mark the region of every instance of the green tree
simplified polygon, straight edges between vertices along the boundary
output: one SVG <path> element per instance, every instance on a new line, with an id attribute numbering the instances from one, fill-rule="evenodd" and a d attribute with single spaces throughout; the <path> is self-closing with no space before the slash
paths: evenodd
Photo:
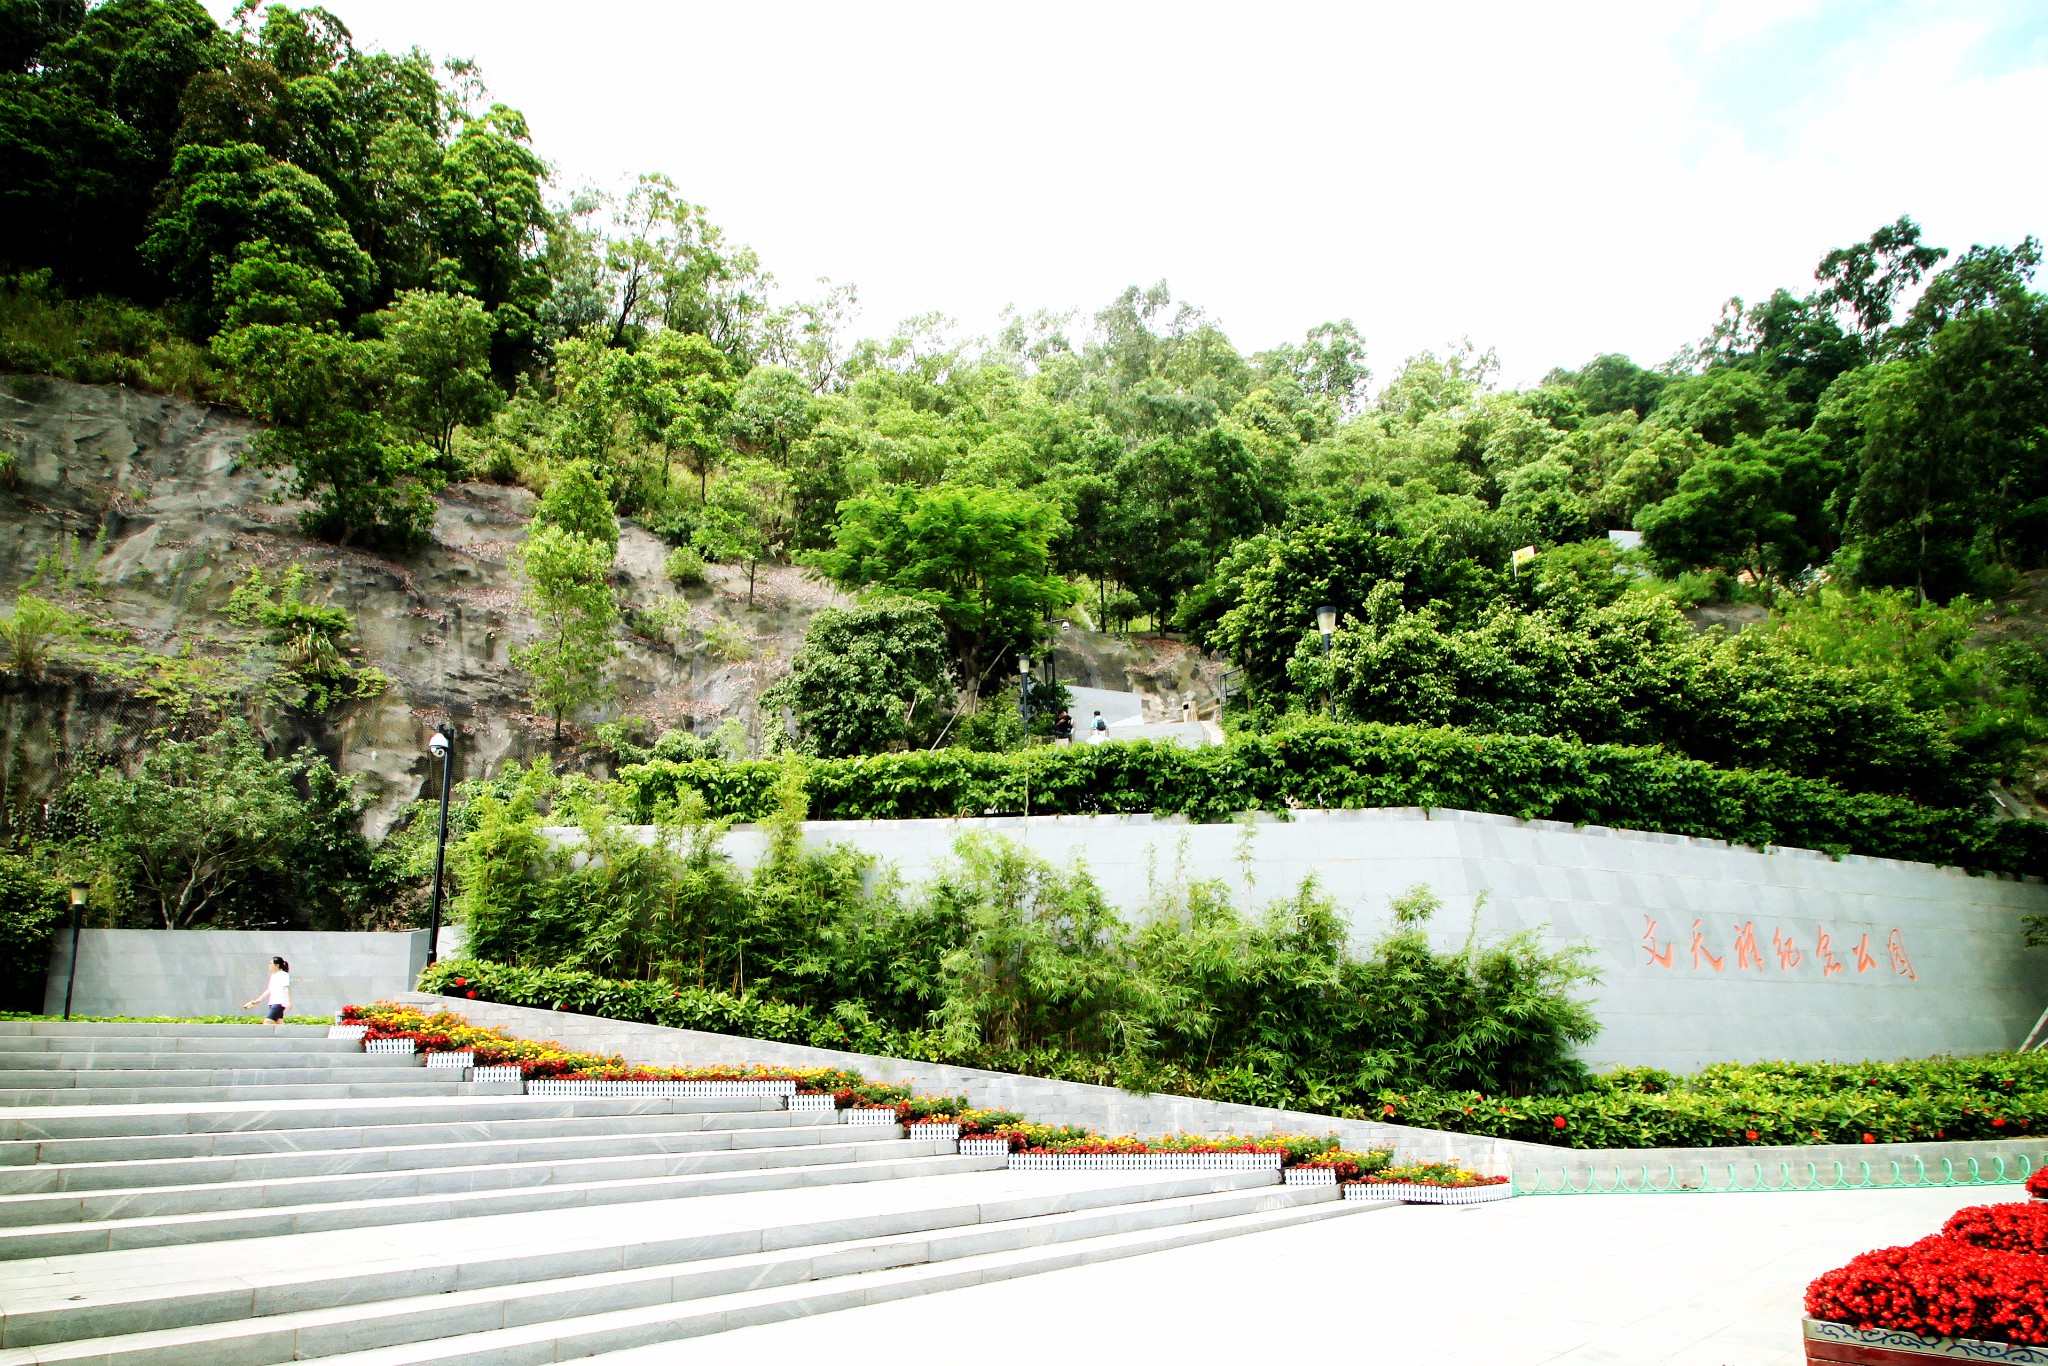
<path id="1" fill-rule="evenodd" d="M 613 634 L 620 615 L 609 580 L 611 550 L 603 543 L 553 525 L 536 524 L 517 554 L 526 580 L 524 599 L 535 618 L 536 638 L 512 651 L 513 662 L 531 677 L 537 704 L 553 717 L 555 738 L 559 743 L 564 717 L 577 709 L 610 695 L 606 674 L 619 649 Z"/>
<path id="2" fill-rule="evenodd" d="M 694 534 L 695 543 L 713 560 L 744 565 L 747 573 L 747 604 L 752 606 L 759 565 L 786 550 L 790 529 L 788 476 L 767 461 L 749 458 L 735 461 L 715 485 L 703 510 L 703 519 Z"/>
<path id="3" fill-rule="evenodd" d="M 940 613 L 963 683 L 971 696 L 978 694 L 981 673 L 999 653 L 1029 644 L 1047 615 L 1074 600 L 1072 589 L 1052 571 L 1048 547 L 1065 526 L 1055 507 L 1014 490 L 948 486 L 931 489 L 898 488 L 844 504 L 833 549 L 816 554 L 814 563 L 833 580 L 848 588 L 871 587 L 931 604 Z"/>
<path id="4" fill-rule="evenodd" d="M 435 449 L 444 467 L 449 465 L 455 429 L 485 423 L 503 404 L 503 394 L 489 376 L 492 324 L 481 303 L 472 297 L 413 290 L 400 296 L 379 318 L 393 378 L 388 403 L 392 415 L 404 428 Z"/>
<path id="5" fill-rule="evenodd" d="M 16 0 L 0 9 L 0 267 L 12 270 L 50 269 L 60 284 L 76 292 L 110 291 L 151 297 L 153 282 L 139 255 L 160 182 L 170 170 L 185 88 L 193 76 L 223 60 L 228 40 L 197 0 L 114 0 L 89 7 L 81 0 Z"/>
<path id="6" fill-rule="evenodd" d="M 552 526 L 603 545 L 610 552 L 616 552 L 620 534 L 618 520 L 611 502 L 587 462 L 573 461 L 551 473 L 546 491 L 537 503 L 533 517 L 534 527 Z"/>
<path id="7" fill-rule="evenodd" d="M 186 929 L 216 918 L 257 885 L 295 888 L 309 811 L 297 785 L 314 766 L 326 767 L 318 758 L 271 760 L 246 724 L 230 723 L 211 735 L 192 741 L 163 741 L 146 753 L 132 778 L 105 766 L 77 777 L 70 798 L 82 809 L 92 831 L 91 848 L 105 871 L 137 906 L 164 929 Z"/>
<path id="8" fill-rule="evenodd" d="M 807 753 L 829 757 L 882 752 L 916 744 L 937 732 L 953 698 L 945 627 L 936 609 L 924 602 L 894 598 L 847 609 L 827 608 L 812 618 L 788 674 L 762 696 L 763 706 L 787 708 L 794 720 L 797 743 Z"/>
<path id="9" fill-rule="evenodd" d="M 1866 584 L 1912 586 L 1923 596 L 1943 599 L 1970 588 L 1983 563 L 2033 563 L 2048 547 L 2048 480 L 2041 460 L 2048 423 L 2048 306 L 2039 295 L 2021 294 L 1997 309 L 1968 313 L 1940 329 L 1924 356 L 1889 363 L 1876 371 L 1860 394 L 1860 472 L 1849 517 L 1857 533 L 1856 574 Z"/>
<path id="10" fill-rule="evenodd" d="M 232 301 L 228 277 L 243 244 L 266 239 L 277 256 L 318 272 L 344 301 L 354 306 L 368 300 L 374 276 L 374 265 L 351 236 L 331 190 L 315 176 L 250 142 L 223 146 L 185 145 L 175 155 L 162 206 L 142 247 L 142 254 L 185 304 L 187 325 L 195 337 L 208 335 L 220 325 Z"/>
<path id="11" fill-rule="evenodd" d="M 1756 577 L 1790 582 L 1831 555 L 1839 541 L 1834 502 L 1847 473 L 1823 440 L 1812 435 L 1779 429 L 1765 439 L 1739 438 L 1730 452 L 1700 460 L 1684 472 L 1672 497 L 1643 508 L 1635 519 L 1647 549 L 1667 572 L 1707 567 L 1747 571 Z"/>
<path id="12" fill-rule="evenodd" d="M 1903 215 L 1893 223 L 1880 227 L 1864 242 L 1830 251 L 1816 268 L 1815 277 L 1823 286 L 1816 297 L 1823 304 L 1850 312 L 1867 349 L 1874 350 L 1883 331 L 1891 323 L 1897 298 L 1949 254 L 1946 250 L 1925 245 L 1920 241 L 1921 229 L 1910 217 Z"/>
<path id="13" fill-rule="evenodd" d="M 356 341 L 325 327 L 268 324 L 244 326 L 215 340 L 215 351 L 236 370 L 252 410 L 275 425 L 257 437 L 256 454 L 267 467 L 290 467 L 292 493 L 313 503 L 300 522 L 312 534 L 339 542 L 410 548 L 423 542 L 431 531 L 435 494 L 442 482 L 433 449 L 405 438 L 385 415 L 384 403 L 391 381 L 388 354 L 380 345 Z"/>

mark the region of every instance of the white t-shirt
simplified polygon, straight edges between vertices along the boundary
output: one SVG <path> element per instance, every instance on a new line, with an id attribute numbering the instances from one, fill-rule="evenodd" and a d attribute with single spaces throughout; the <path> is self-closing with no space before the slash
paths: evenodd
<path id="1" fill-rule="evenodd" d="M 270 1004 L 289 1007 L 290 1003 L 290 981 L 289 974 L 283 971 L 274 971 L 270 976 L 265 996 Z"/>

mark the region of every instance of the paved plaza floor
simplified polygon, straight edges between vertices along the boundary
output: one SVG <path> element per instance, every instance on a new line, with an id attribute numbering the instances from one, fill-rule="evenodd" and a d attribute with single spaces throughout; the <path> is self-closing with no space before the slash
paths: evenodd
<path id="1" fill-rule="evenodd" d="M 895 1366 L 904 1360 L 1223 1363 L 1328 1362 L 1399 1366 L 1791 1366 L 1802 1361 L 1799 1326 L 1805 1284 L 1860 1251 L 1917 1240 L 1963 1206 L 2024 1198 L 2017 1186 L 1919 1190 L 1765 1194 L 1529 1197 L 1463 1209 L 1412 1206 L 606 1356 L 607 1366 L 726 1362 Z"/>

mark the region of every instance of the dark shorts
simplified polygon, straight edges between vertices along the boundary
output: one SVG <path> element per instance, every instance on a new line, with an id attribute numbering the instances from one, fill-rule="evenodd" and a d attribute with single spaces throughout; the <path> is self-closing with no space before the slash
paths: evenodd
<path id="1" fill-rule="evenodd" d="M 279 1022 L 284 1018 L 286 1011 L 285 1005 L 272 1004 L 266 1007 L 266 1018 L 271 1022 Z"/>

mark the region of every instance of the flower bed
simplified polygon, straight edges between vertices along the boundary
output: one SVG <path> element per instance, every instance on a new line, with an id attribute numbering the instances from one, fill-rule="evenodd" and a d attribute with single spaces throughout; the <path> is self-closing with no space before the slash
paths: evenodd
<path id="1" fill-rule="evenodd" d="M 344 1007 L 337 1030 L 358 1029 L 368 1051 L 401 1053 L 413 1049 L 427 1056 L 429 1066 L 467 1065 L 479 1068 L 516 1068 L 523 1079 L 618 1083 L 777 1083 L 773 1093 L 832 1095 L 840 1106 L 871 1095 L 888 1103 L 910 1098 L 908 1088 L 879 1086 L 846 1069 L 731 1066 L 656 1068 L 630 1065 L 623 1057 L 579 1052 L 554 1042 L 518 1039 L 495 1027 L 477 1026 L 451 1011 L 429 1013 L 408 1005 L 382 1001 L 373 1005 Z M 436 1063 L 435 1058 L 466 1054 L 468 1064 Z M 634 1094 L 634 1089 L 614 1087 L 603 1094 Z"/>
<path id="2" fill-rule="evenodd" d="M 2048 1199 L 2048 1166 L 2036 1170 L 2028 1179 L 2025 1187 L 2031 1198 L 2038 1199 Z"/>
<path id="3" fill-rule="evenodd" d="M 2048 1210 L 2039 1205 L 2014 1203 L 1966 1208 L 1952 1216 L 1941 1232 L 1905 1246 L 1868 1251 L 1809 1284 L 1805 1307 L 1812 1322 L 1869 1333 L 1904 1335 L 1908 1342 L 1877 1344 L 1885 1350 L 1918 1352 L 1921 1358 L 1938 1359 L 1957 1340 L 2035 1347 L 2048 1346 Z M 1810 1361 L 1883 1360 L 1849 1355 L 1820 1356 L 1809 1346 Z M 1842 1335 L 1822 1333 L 1819 1341 L 1835 1343 Z M 2007 1355 L 1972 1359 L 2021 1359 Z"/>

